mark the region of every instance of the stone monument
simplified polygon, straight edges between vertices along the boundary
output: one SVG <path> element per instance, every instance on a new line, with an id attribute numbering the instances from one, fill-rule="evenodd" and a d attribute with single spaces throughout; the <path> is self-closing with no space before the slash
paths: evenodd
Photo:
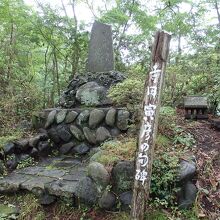
<path id="1" fill-rule="evenodd" d="M 91 33 L 91 37 L 89 45 L 89 51 L 87 69 L 90 72 L 102 72 L 114 70 L 114 64 L 113 43 L 111 26 L 95 21 L 93 25 Z"/>
<path id="2" fill-rule="evenodd" d="M 92 28 L 91 39 L 90 39 L 88 56 L 87 71 L 86 73 L 76 75 L 71 81 L 68 86 L 67 89 L 60 98 L 59 105 L 64 108 L 70 108 L 84 106 L 94 107 L 97 106 L 109 106 L 113 103 L 111 101 L 107 96 L 108 90 L 111 86 L 123 81 L 125 79 L 125 75 L 119 72 L 114 70 L 114 63 L 113 44 L 111 26 L 95 21 Z"/>

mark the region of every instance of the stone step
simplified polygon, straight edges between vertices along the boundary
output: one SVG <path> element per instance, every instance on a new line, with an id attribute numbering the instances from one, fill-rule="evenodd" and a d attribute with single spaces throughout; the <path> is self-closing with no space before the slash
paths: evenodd
<path id="1" fill-rule="evenodd" d="M 48 161 L 44 161 L 35 166 L 25 168 L 16 170 L 4 177 L 0 179 L 0 193 L 9 193 L 16 192 L 22 190 L 27 190 L 34 193 L 47 191 L 51 195 L 66 197 L 73 197 L 75 192 L 77 183 L 83 178 L 87 176 L 87 164 L 80 161 L 74 158 L 66 157 L 68 158 L 58 158 L 48 159 Z"/>

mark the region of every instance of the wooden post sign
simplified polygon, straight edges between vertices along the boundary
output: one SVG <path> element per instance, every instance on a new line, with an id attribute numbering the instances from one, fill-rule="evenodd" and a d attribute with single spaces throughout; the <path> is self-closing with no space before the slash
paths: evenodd
<path id="1" fill-rule="evenodd" d="M 141 124 L 139 136 L 138 145 L 136 156 L 136 169 L 133 192 L 132 208 L 131 212 L 132 220 L 143 220 L 147 201 L 149 196 L 152 168 L 154 149 L 155 142 L 158 124 L 159 111 L 160 105 L 160 99 L 161 93 L 164 77 L 167 59 L 169 51 L 169 47 L 171 36 L 165 32 L 161 31 L 156 33 L 154 43 L 152 50 L 152 58 L 151 69 L 149 73 L 148 77 L 145 83 L 145 87 L 143 105 L 143 118 Z"/>

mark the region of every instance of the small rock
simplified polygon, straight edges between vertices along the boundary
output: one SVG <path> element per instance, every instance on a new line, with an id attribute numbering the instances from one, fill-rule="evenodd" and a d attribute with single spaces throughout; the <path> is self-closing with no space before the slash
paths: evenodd
<path id="1" fill-rule="evenodd" d="M 8 155 L 14 153 L 15 148 L 15 144 L 11 142 L 10 143 L 6 143 L 3 148 L 4 153 L 6 154 L 4 155 Z"/>
<path id="2" fill-rule="evenodd" d="M 97 127 L 103 120 L 105 118 L 105 114 L 103 110 L 97 109 L 95 109 L 91 111 L 89 118 L 89 127 L 93 129 Z"/>
<path id="3" fill-rule="evenodd" d="M 115 122 L 116 118 L 116 109 L 112 108 L 107 112 L 106 116 L 105 121 L 108 126 L 113 127 L 114 127 Z"/>
<path id="4" fill-rule="evenodd" d="M 109 131 L 104 127 L 99 127 L 96 132 L 96 142 L 101 143 L 110 138 L 111 138 L 111 135 Z"/>
<path id="5" fill-rule="evenodd" d="M 58 143 L 61 141 L 58 135 L 58 133 L 56 129 L 54 128 L 52 128 L 48 130 L 48 134 L 50 138 L 53 142 L 57 144 Z"/>
<path id="6" fill-rule="evenodd" d="M 85 154 L 89 151 L 90 147 L 86 144 L 84 143 L 82 143 L 73 148 L 73 152 L 78 154 L 81 155 Z"/>
<path id="7" fill-rule="evenodd" d="M 83 134 L 84 132 L 85 137 L 90 144 L 96 144 L 96 139 L 95 132 L 88 128 L 89 127 L 84 127 L 83 130 Z"/>
<path id="8" fill-rule="evenodd" d="M 28 154 L 22 154 L 18 155 L 18 159 L 20 163 L 21 162 L 28 159 L 29 157 L 30 159 L 30 155 Z"/>
<path id="9" fill-rule="evenodd" d="M 88 176 L 90 177 L 100 186 L 106 187 L 109 184 L 110 178 L 109 174 L 103 165 L 97 162 L 93 162 L 89 164 L 88 169 Z"/>
<path id="10" fill-rule="evenodd" d="M 125 210 L 129 210 L 131 205 L 132 199 L 132 191 L 126 191 L 128 192 L 124 192 L 119 195 L 119 199 L 121 203 L 121 209 L 125 211 Z"/>
<path id="11" fill-rule="evenodd" d="M 88 205 L 92 205 L 96 203 L 97 200 L 99 195 L 98 190 L 95 184 L 92 180 L 92 179 L 88 177 L 83 177 L 78 183 L 76 187 L 76 193 L 75 193 L 78 198 L 79 198 L 80 202 L 83 202 Z"/>
<path id="12" fill-rule="evenodd" d="M 113 127 L 110 131 L 112 137 L 116 137 L 120 135 L 121 133 L 121 132 L 116 126 L 114 129 Z"/>
<path id="13" fill-rule="evenodd" d="M 178 204 L 180 209 L 187 209 L 191 207 L 195 201 L 197 192 L 197 189 L 195 185 L 189 181 L 186 183 L 185 183 L 181 190 L 180 194 L 179 192 Z"/>
<path id="14" fill-rule="evenodd" d="M 40 136 L 38 136 L 40 135 L 36 136 L 32 138 L 29 139 L 29 146 L 32 147 L 36 147 L 40 140 Z"/>
<path id="15" fill-rule="evenodd" d="M 51 147 L 47 141 L 40 141 L 37 147 L 39 152 L 39 155 L 43 157 L 44 157 L 48 156 L 51 152 L 52 148 L 51 150 Z"/>
<path id="16" fill-rule="evenodd" d="M 75 125 L 71 125 L 70 128 L 71 133 L 72 133 L 77 140 L 82 141 L 85 139 L 85 138 L 82 131 L 77 127 Z"/>
<path id="17" fill-rule="evenodd" d="M 68 110 L 64 109 L 60 111 L 56 114 L 56 120 L 57 124 L 59 124 L 63 122 L 66 116 L 67 112 L 67 111 Z"/>
<path id="18" fill-rule="evenodd" d="M 178 172 L 178 176 L 180 181 L 184 180 L 188 180 L 193 178 L 196 172 L 196 167 L 194 163 L 193 162 L 189 162 L 184 160 L 180 162 L 180 168 Z"/>
<path id="19" fill-rule="evenodd" d="M 13 170 L 16 169 L 17 165 L 18 167 L 18 161 L 19 163 L 17 156 L 14 154 L 12 154 L 8 159 L 7 157 L 6 166 L 9 170 Z"/>
<path id="20" fill-rule="evenodd" d="M 94 147 L 96 148 L 91 148 L 89 154 L 90 158 L 92 156 L 101 150 L 101 148 L 99 147 Z"/>
<path id="21" fill-rule="evenodd" d="M 117 126 L 120 130 L 125 131 L 128 129 L 128 125 L 130 113 L 126 110 L 118 110 L 117 117 Z"/>
<path id="22" fill-rule="evenodd" d="M 72 142 L 68 142 L 70 143 L 67 143 L 61 146 L 59 150 L 61 154 L 66 154 L 70 152 L 74 145 L 74 143 Z"/>
<path id="23" fill-rule="evenodd" d="M 78 113 L 74 111 L 70 111 L 67 115 L 65 121 L 66 123 L 70 123 L 74 121 L 78 115 Z"/>
<path id="24" fill-rule="evenodd" d="M 27 151 L 28 150 L 30 146 L 29 145 L 29 140 L 27 139 L 24 139 L 14 142 L 16 146 L 15 149 L 15 150 L 17 153 L 21 153 Z"/>
<path id="25" fill-rule="evenodd" d="M 104 151 L 102 150 L 100 150 L 94 154 L 90 157 L 90 162 L 96 161 L 103 155 Z"/>
<path id="26" fill-rule="evenodd" d="M 71 133 L 69 132 L 67 127 L 60 125 L 58 125 L 56 130 L 59 136 L 63 141 L 68 142 L 72 137 Z"/>
<path id="27" fill-rule="evenodd" d="M 40 136 L 40 140 L 47 140 L 48 138 L 47 130 L 46 130 L 43 128 L 39 128 L 38 132 L 39 130 L 39 134 L 36 136 Z"/>
<path id="28" fill-rule="evenodd" d="M 34 158 L 37 158 L 38 156 L 38 150 L 36 148 L 32 148 L 31 153 L 30 151 L 30 156 Z"/>
<path id="29" fill-rule="evenodd" d="M 45 126 L 45 128 L 49 128 L 49 126 L 53 124 L 55 117 L 57 113 L 57 112 L 58 111 L 55 110 L 51 111 L 48 115 L 47 120 Z"/>
<path id="30" fill-rule="evenodd" d="M 116 196 L 111 192 L 105 191 L 99 200 L 99 207 L 103 209 L 110 210 L 115 206 L 116 202 Z"/>
<path id="31" fill-rule="evenodd" d="M 41 205 L 49 205 L 55 202 L 57 199 L 55 196 L 51 195 L 47 194 L 49 193 L 44 193 L 40 196 L 39 201 Z"/>
<path id="32" fill-rule="evenodd" d="M 114 187 L 116 192 L 123 192 L 131 190 L 133 185 L 133 181 L 135 170 L 135 166 L 133 161 L 120 161 L 113 167 L 112 172 L 112 178 Z"/>
<path id="33" fill-rule="evenodd" d="M 89 118 L 90 113 L 89 110 L 85 110 L 81 112 L 78 116 L 76 120 L 76 124 L 82 127 L 88 120 Z"/>

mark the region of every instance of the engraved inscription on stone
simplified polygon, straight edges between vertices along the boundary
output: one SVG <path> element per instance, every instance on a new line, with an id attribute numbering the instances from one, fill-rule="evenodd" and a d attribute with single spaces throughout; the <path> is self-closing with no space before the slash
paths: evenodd
<path id="1" fill-rule="evenodd" d="M 89 53 L 88 57 L 87 70 L 90 72 L 102 72 L 114 70 L 114 63 L 113 46 L 112 33 L 111 26 L 95 21 L 93 25 L 91 33 L 91 37 L 89 45 Z"/>

